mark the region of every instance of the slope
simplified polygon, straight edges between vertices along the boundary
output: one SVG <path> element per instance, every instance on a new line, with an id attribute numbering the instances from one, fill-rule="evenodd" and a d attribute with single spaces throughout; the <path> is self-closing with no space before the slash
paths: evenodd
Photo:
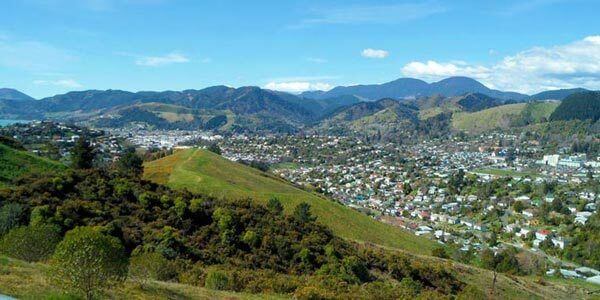
<path id="1" fill-rule="evenodd" d="M 0 88 L 0 99 L 11 100 L 33 100 L 35 99 L 17 90 L 8 88 Z"/>
<path id="2" fill-rule="evenodd" d="M 36 156 L 25 151 L 20 151 L 2 144 L 0 144 L 0 187 L 10 184 L 12 180 L 26 174 L 35 173 L 39 173 L 57 170 L 61 170 L 66 168 L 65 166 L 57 162 Z"/>
<path id="3" fill-rule="evenodd" d="M 542 122 L 548 119 L 550 115 L 558 106 L 558 102 L 538 102 L 511 104 L 503 105 L 471 113 L 465 112 L 455 113 L 452 118 L 452 127 L 457 130 L 465 131 L 471 133 L 479 133 L 496 129 L 504 129 L 516 126 L 524 126 L 530 124 Z"/>
<path id="4" fill-rule="evenodd" d="M 150 162 L 145 165 L 145 178 L 158 183 L 165 184 L 171 187 L 181 189 L 185 188 L 193 192 L 231 199 L 249 197 L 265 203 L 270 197 L 276 197 L 281 200 L 288 213 L 299 203 L 306 202 L 310 204 L 319 221 L 330 228 L 333 232 L 341 237 L 362 242 L 369 242 L 389 247 L 408 250 L 414 253 L 429 254 L 434 242 L 414 236 L 402 230 L 374 220 L 367 216 L 323 197 L 297 188 L 280 179 L 252 168 L 233 162 L 207 151 L 198 149 L 192 149 L 178 152 L 162 159 Z"/>
<path id="5" fill-rule="evenodd" d="M 564 120 L 562 121 L 575 120 L 591 120 L 593 123 L 600 119 L 600 92 L 596 92 L 588 91 L 590 92 L 585 92 L 573 94 L 565 98 L 549 118 L 553 121 L 557 121 Z"/>

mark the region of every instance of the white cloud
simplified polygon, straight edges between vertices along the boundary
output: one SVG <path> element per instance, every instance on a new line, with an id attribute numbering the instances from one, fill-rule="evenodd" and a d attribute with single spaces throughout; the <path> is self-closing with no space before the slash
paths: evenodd
<path id="1" fill-rule="evenodd" d="M 56 86 L 66 88 L 81 88 L 84 86 L 72 79 L 62 79 L 60 80 L 35 80 L 33 83 L 37 85 L 45 85 Z"/>
<path id="2" fill-rule="evenodd" d="M 363 50 L 362 50 L 361 54 L 363 57 L 370 58 L 379 58 L 377 59 L 385 58 L 389 56 L 389 52 L 385 50 L 380 49 L 376 49 L 368 48 Z"/>
<path id="3" fill-rule="evenodd" d="M 501 60 L 488 66 L 461 62 L 437 62 L 432 60 L 425 62 L 410 62 L 401 69 L 404 75 L 430 80 L 436 80 L 450 76 L 468 76 L 480 80 L 489 87 L 526 93 L 535 93 L 543 90 L 564 88 L 581 87 L 592 89 L 600 89 L 600 36 L 591 36 L 568 44 L 549 47 L 536 47 L 505 57 Z"/>
<path id="4" fill-rule="evenodd" d="M 287 92 L 294 93 L 298 93 L 306 91 L 317 90 L 329 90 L 333 88 L 331 84 L 319 82 L 297 81 L 292 81 L 290 82 L 270 82 L 265 85 L 264 88 L 274 90 Z"/>
<path id="5" fill-rule="evenodd" d="M 178 63 L 186 63 L 190 61 L 187 57 L 182 54 L 175 52 L 173 52 L 163 56 L 145 56 L 137 58 L 135 62 L 137 65 L 144 66 L 154 67 L 168 65 Z"/>

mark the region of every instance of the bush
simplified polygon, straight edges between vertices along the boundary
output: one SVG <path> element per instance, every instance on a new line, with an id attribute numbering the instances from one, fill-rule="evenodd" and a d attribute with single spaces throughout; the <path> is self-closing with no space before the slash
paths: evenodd
<path id="1" fill-rule="evenodd" d="M 201 286 L 205 286 L 206 271 L 204 266 L 199 263 L 195 263 L 191 268 L 184 272 L 179 275 L 179 282 L 190 285 Z"/>
<path id="2" fill-rule="evenodd" d="M 232 281 L 230 277 L 226 272 L 216 269 L 210 269 L 206 274 L 205 283 L 205 287 L 210 289 L 219 290 L 231 290 Z"/>
<path id="3" fill-rule="evenodd" d="M 448 259 L 449 257 L 449 256 L 445 248 L 441 246 L 437 246 L 439 247 L 435 247 L 432 251 L 432 256 L 438 257 L 441 258 Z"/>
<path id="4" fill-rule="evenodd" d="M 114 237 L 102 234 L 97 227 L 78 227 L 66 233 L 64 240 L 58 244 L 52 259 L 52 272 L 54 279 L 65 285 L 69 289 L 82 294 L 88 299 L 92 299 L 95 294 L 110 286 L 113 287 L 124 280 L 127 273 L 127 259 L 124 253 L 124 249 L 119 240 Z"/>
<path id="5" fill-rule="evenodd" d="M 0 252 L 14 258 L 32 262 L 43 260 L 51 256 L 62 237 L 59 228 L 55 226 L 42 224 L 42 225 L 27 226 L 15 228 L 5 235 L 0 242 Z"/>
<path id="6" fill-rule="evenodd" d="M 10 230 L 19 226 L 25 224 L 26 214 L 25 208 L 21 205 L 16 203 L 8 203 L 3 206 L 0 210 L 0 236 L 7 234 Z"/>
<path id="7" fill-rule="evenodd" d="M 137 281 L 144 285 L 150 280 L 159 280 L 163 279 L 161 275 L 169 266 L 169 261 L 160 254 L 161 253 L 152 252 L 145 252 L 132 256 L 130 260 L 129 269 L 129 277 L 136 281 Z"/>

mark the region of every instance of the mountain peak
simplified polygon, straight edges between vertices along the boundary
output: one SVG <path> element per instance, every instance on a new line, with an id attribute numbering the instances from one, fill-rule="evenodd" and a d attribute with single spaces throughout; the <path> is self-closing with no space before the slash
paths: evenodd
<path id="1" fill-rule="evenodd" d="M 7 88 L 0 88 L 0 99 L 11 100 L 27 101 L 28 100 L 35 100 L 35 99 L 15 89 Z"/>
<path id="2" fill-rule="evenodd" d="M 350 95 L 373 100 L 384 98 L 402 99 L 427 97 L 437 94 L 447 97 L 459 96 L 468 93 L 481 93 L 496 98 L 506 100 L 510 99 L 517 100 L 527 99 L 527 95 L 511 92 L 504 92 L 490 89 L 478 81 L 469 77 L 459 76 L 444 79 L 430 84 L 424 81 L 413 78 L 400 78 L 386 83 L 380 84 L 348 86 L 339 86 L 327 92 L 307 92 L 302 94 L 305 98 L 322 99 Z"/>

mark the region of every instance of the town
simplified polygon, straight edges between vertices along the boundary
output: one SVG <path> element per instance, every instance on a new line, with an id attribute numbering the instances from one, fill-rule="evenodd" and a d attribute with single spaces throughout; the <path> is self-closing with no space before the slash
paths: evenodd
<path id="1" fill-rule="evenodd" d="M 546 268 L 549 275 L 559 271 L 564 278 L 587 278 L 598 283 L 600 272 L 562 259 L 569 243 L 578 227 L 585 225 L 591 215 L 598 211 L 598 187 L 597 180 L 600 176 L 600 160 L 581 153 L 573 153 L 568 149 L 559 149 L 559 153 L 548 153 L 533 140 L 514 135 L 498 132 L 469 137 L 454 137 L 446 139 L 428 139 L 415 144 L 383 143 L 366 143 L 358 139 L 341 136 L 297 135 L 276 135 L 254 136 L 234 134 L 226 137 L 208 132 L 132 129 L 109 129 L 97 130 L 51 122 L 34 122 L 4 127 L 3 132 L 23 141 L 37 155 L 67 159 L 70 148 L 81 135 L 91 138 L 105 161 L 116 160 L 125 148 L 134 147 L 141 151 L 174 150 L 196 146 L 216 145 L 227 159 L 244 163 L 258 163 L 274 174 L 304 189 L 322 194 L 377 219 L 457 249 L 464 261 L 485 248 L 498 249 L 504 246 L 510 246 L 546 258 L 552 265 Z"/>

